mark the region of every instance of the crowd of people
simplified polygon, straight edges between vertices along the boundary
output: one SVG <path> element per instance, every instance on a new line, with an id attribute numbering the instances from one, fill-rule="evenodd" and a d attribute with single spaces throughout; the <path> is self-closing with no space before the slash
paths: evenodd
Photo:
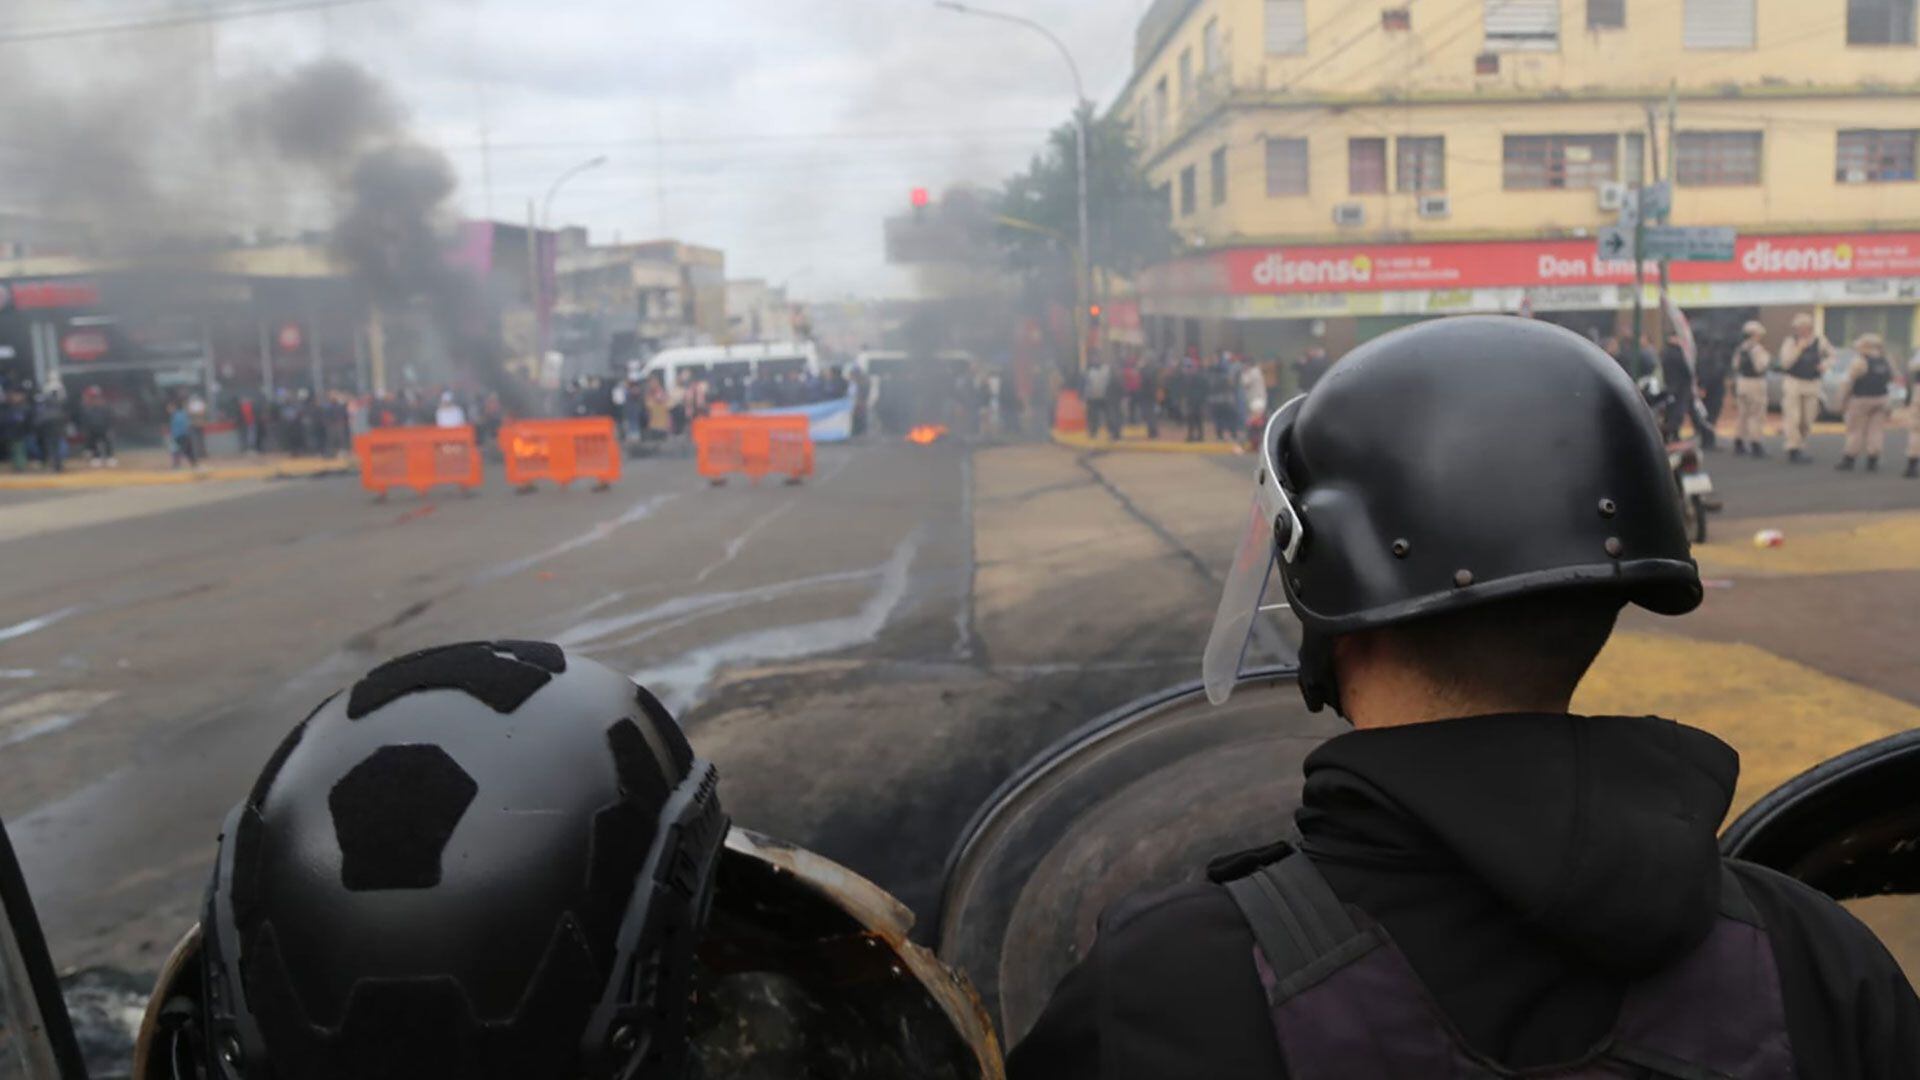
<path id="1" fill-rule="evenodd" d="M 1184 356 L 1130 352 L 1114 362 L 1096 355 L 1079 387 L 1087 409 L 1087 430 L 1094 435 L 1105 431 L 1111 439 L 1121 439 L 1126 425 L 1144 426 L 1147 439 L 1158 439 L 1163 422 L 1183 431 L 1187 442 L 1218 440 L 1246 446 L 1255 443 L 1272 409 L 1313 386 L 1334 364 L 1324 346 L 1312 345 L 1296 361 L 1276 358 L 1263 363 L 1229 350 L 1208 359 L 1191 347 Z"/>
<path id="2" fill-rule="evenodd" d="M 1877 471 L 1901 388 L 1920 388 L 1920 351 L 1916 351 L 1902 370 L 1879 333 L 1859 334 L 1851 343 L 1851 357 L 1846 357 L 1818 331 L 1812 314 L 1801 313 L 1792 320 L 1790 332 L 1770 351 L 1763 323 L 1748 320 L 1737 343 L 1702 341 L 1691 363 L 1681 336 L 1674 332 L 1657 355 L 1646 337 L 1633 349 L 1622 337 L 1607 338 L 1602 345 L 1631 376 L 1641 380 L 1657 371 L 1666 391 L 1661 425 L 1670 438 L 1679 438 L 1689 427 L 1704 449 L 1717 448 L 1716 426 L 1730 400 L 1736 412 L 1734 453 L 1764 458 L 1772 379 L 1779 378 L 1783 441 L 1788 464 L 1812 463 L 1807 442 L 1824 407 L 1842 416 L 1846 441 L 1835 469 Z M 1920 478 L 1920 431 L 1908 439 L 1906 479 Z"/>

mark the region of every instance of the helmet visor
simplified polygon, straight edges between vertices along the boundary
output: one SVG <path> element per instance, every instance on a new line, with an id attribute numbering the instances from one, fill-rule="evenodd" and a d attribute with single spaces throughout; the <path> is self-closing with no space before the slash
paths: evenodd
<path id="1" fill-rule="evenodd" d="M 1279 433 L 1297 410 L 1301 398 L 1296 398 L 1276 412 L 1263 435 L 1260 469 L 1251 508 L 1247 514 L 1234 560 L 1230 567 L 1203 657 L 1202 677 L 1209 700 L 1216 705 L 1226 703 L 1249 660 L 1282 663 L 1296 662 L 1301 630 L 1279 588 L 1269 589 L 1276 563 L 1289 563 L 1299 550 L 1304 528 L 1275 465 L 1273 449 Z M 1277 602 L 1267 603 L 1269 590 Z"/>

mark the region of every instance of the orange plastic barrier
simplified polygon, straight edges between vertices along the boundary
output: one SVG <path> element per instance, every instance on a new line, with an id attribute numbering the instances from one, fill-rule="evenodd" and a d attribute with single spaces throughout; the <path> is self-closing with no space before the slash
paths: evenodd
<path id="1" fill-rule="evenodd" d="M 596 480 L 596 490 L 604 490 L 621 477 L 621 461 L 615 426 L 611 417 L 596 417 L 522 420 L 505 423 L 498 434 L 508 482 L 523 491 L 531 490 L 537 481 L 550 480 L 563 487 L 580 478 Z"/>
<path id="2" fill-rule="evenodd" d="M 801 416 L 759 416 L 748 414 L 699 417 L 691 425 L 699 473 L 717 486 L 725 483 L 730 473 L 743 473 L 756 483 L 769 473 L 784 474 L 790 484 L 814 473 L 814 450 L 808 418 Z"/>
<path id="3" fill-rule="evenodd" d="M 434 487 L 450 485 L 476 490 L 483 482 L 481 459 L 472 426 L 450 427 L 403 427 L 371 429 L 354 437 L 355 452 L 360 461 L 363 486 L 384 498 L 389 490 L 400 486 L 423 494 Z"/>
<path id="4" fill-rule="evenodd" d="M 1087 429 L 1085 404 L 1078 392 L 1070 390 L 1062 390 L 1057 397 L 1053 426 L 1054 430 L 1065 433 L 1084 433 Z"/>

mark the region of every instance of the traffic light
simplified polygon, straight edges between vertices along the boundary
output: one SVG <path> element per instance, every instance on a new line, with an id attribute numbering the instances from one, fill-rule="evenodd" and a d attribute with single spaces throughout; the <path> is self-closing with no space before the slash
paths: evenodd
<path id="1" fill-rule="evenodd" d="M 928 190 L 923 187 L 913 187 L 910 193 L 910 200 L 916 220 L 923 219 L 926 214 L 930 201 Z"/>
<path id="2" fill-rule="evenodd" d="M 1088 311 L 1090 325 L 1097 327 L 1099 326 L 1103 308 L 1098 304 L 1090 304 Z"/>

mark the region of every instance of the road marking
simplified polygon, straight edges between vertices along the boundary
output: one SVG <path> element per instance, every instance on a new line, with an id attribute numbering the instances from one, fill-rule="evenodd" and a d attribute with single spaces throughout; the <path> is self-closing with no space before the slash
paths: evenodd
<path id="1" fill-rule="evenodd" d="M 645 519 L 661 506 L 679 497 L 678 493 L 663 493 L 642 499 L 616 518 L 596 524 L 585 532 L 529 555 L 500 564 L 479 573 L 472 580 L 477 584 L 490 583 L 516 574 L 575 550 L 605 540 L 622 527 Z"/>
<path id="2" fill-rule="evenodd" d="M 918 533 L 902 541 L 884 565 L 865 572 L 865 576 L 879 575 L 878 586 L 856 613 L 789 626 L 771 627 L 746 633 L 689 651 L 664 664 L 632 673 L 632 678 L 648 688 L 684 723 L 686 711 L 696 704 L 721 667 L 746 662 L 779 662 L 834 652 L 875 641 L 908 592 L 909 571 L 919 544 Z"/>
<path id="3" fill-rule="evenodd" d="M 82 605 L 73 605 L 58 610 L 34 617 L 4 628 L 0 628 L 0 642 L 16 639 L 49 627 L 83 610 Z"/>
<path id="4" fill-rule="evenodd" d="M 118 695 L 112 691 L 84 690 L 59 690 L 42 692 L 0 708 L 0 747 L 10 746 L 69 727 L 83 718 L 94 709 Z"/>
<path id="5" fill-rule="evenodd" d="M 1827 674 L 1748 644 L 1715 642 L 1644 632 L 1616 633 L 1575 696 L 1573 711 L 1598 715 L 1661 715 L 1714 733 L 1741 753 L 1742 770 L 1731 814 L 1737 814 L 1758 797 L 1815 764 L 1851 748 L 1900 731 L 1920 727 L 1920 707 Z"/>

